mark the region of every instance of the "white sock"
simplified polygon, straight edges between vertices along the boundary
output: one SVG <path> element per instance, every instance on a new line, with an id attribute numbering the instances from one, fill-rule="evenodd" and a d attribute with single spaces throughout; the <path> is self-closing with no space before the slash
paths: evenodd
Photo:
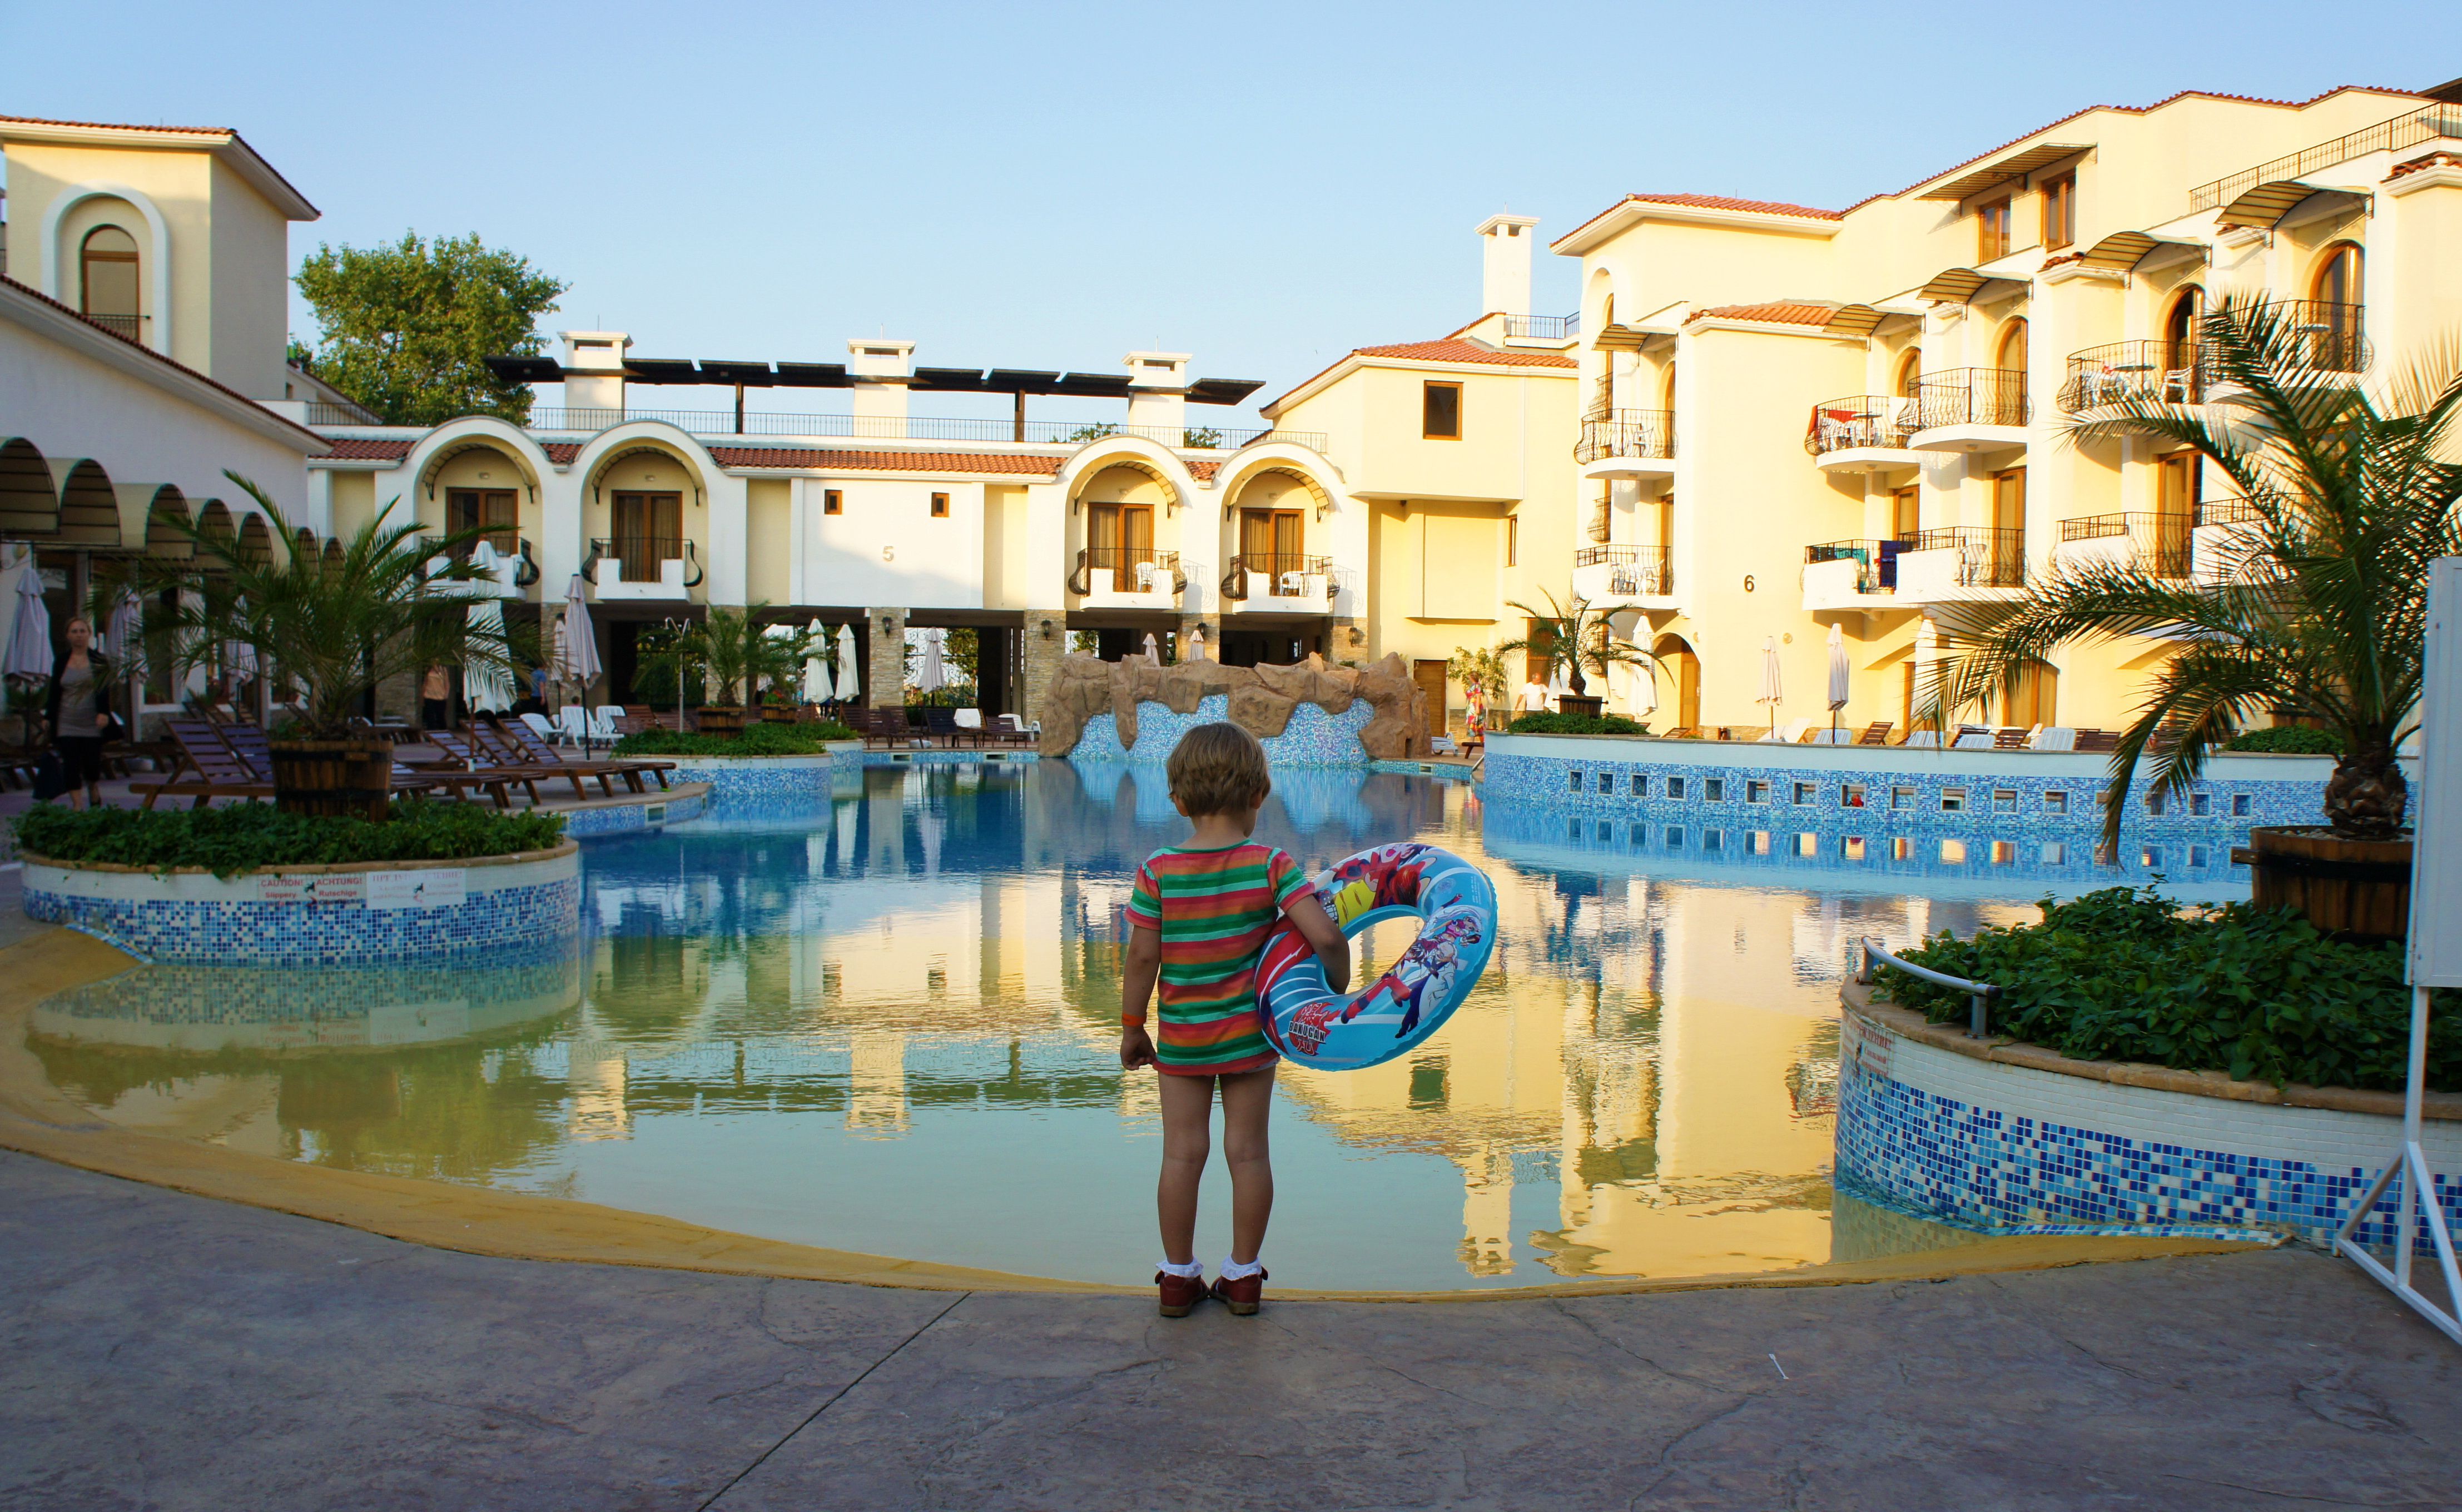
<path id="1" fill-rule="evenodd" d="M 1166 1260 L 1158 1264 L 1158 1268 L 1162 1273 L 1184 1279 L 1201 1279 L 1202 1269 L 1201 1263 L 1192 1262 L 1185 1264 L 1177 1264 Z"/>
<path id="2" fill-rule="evenodd" d="M 1240 1263 L 1226 1255 L 1218 1273 L 1221 1279 L 1228 1281 L 1242 1280 L 1262 1273 L 1263 1269 L 1262 1262 Z"/>

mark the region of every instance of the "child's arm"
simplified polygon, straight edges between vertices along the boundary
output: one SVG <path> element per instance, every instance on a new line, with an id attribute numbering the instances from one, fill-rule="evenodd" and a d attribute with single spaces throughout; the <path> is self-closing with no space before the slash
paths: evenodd
<path id="1" fill-rule="evenodd" d="M 1123 972 L 1121 1018 L 1124 1025 L 1119 1056 L 1124 1069 L 1156 1065 L 1155 1049 L 1145 1026 L 1147 1008 L 1158 980 L 1160 958 L 1160 932 L 1140 924 L 1132 926 Z"/>
<path id="2" fill-rule="evenodd" d="M 1284 909 L 1301 935 L 1312 948 L 1323 966 L 1329 986 L 1336 992 L 1348 991 L 1350 980 L 1351 955 L 1348 940 L 1311 892 L 1304 892 L 1292 897 Z"/>

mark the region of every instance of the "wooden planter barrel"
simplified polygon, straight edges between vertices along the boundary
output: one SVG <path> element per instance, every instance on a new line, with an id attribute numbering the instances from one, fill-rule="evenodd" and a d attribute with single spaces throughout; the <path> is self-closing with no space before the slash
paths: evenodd
<path id="1" fill-rule="evenodd" d="M 1604 700 L 1600 697 L 1569 694 L 1562 694 L 1557 699 L 1559 712 L 1568 715 L 1581 715 L 1596 718 L 1602 715 Z"/>
<path id="2" fill-rule="evenodd" d="M 732 736 L 740 735 L 745 724 L 745 711 L 741 707 L 703 706 L 696 712 L 698 730 L 702 734 Z"/>
<path id="3" fill-rule="evenodd" d="M 792 724 L 798 721 L 801 711 L 796 705 L 781 705 L 770 704 L 761 707 L 762 722 L 768 724 Z"/>
<path id="4" fill-rule="evenodd" d="M 354 816 L 380 822 L 388 816 L 393 744 L 382 739 L 354 736 L 335 739 L 295 739 L 270 742 L 276 807 L 286 812 L 332 816 Z"/>
<path id="5" fill-rule="evenodd" d="M 2251 867 L 2253 905 L 2296 910 L 2330 935 L 2361 942 L 2398 940 L 2407 937 L 2413 847 L 2410 840 L 2376 841 L 2344 839 L 2321 827 L 2264 827 L 2251 830 L 2249 846 L 2233 853 Z"/>

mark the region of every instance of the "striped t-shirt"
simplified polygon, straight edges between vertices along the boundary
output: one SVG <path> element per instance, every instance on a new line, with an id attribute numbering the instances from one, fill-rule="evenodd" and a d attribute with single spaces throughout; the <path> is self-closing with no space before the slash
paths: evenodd
<path id="1" fill-rule="evenodd" d="M 1161 937 L 1158 1029 L 1154 1036 L 1160 1070 L 1180 1074 L 1216 1075 L 1255 1070 L 1277 1060 L 1259 1021 L 1254 977 L 1263 947 L 1283 908 L 1309 885 L 1297 863 L 1285 852 L 1261 843 L 1247 842 L 1207 851 L 1175 846 L 1158 852 L 1137 870 L 1128 909 L 1131 924 L 1156 929 Z M 1144 1023 L 1142 1012 L 1123 1016 L 1130 1026 Z"/>

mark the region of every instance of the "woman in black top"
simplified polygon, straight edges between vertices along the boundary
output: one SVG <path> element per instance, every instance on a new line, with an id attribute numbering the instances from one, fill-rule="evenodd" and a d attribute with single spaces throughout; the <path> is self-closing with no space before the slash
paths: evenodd
<path id="1" fill-rule="evenodd" d="M 80 616 L 67 621 L 63 645 L 56 657 L 45 702 L 45 721 L 61 766 L 71 806 L 80 809 L 99 802 L 98 783 L 101 775 L 100 746 L 115 718 L 111 706 L 113 674 L 107 658 L 90 651 L 93 634 L 90 622 Z"/>

